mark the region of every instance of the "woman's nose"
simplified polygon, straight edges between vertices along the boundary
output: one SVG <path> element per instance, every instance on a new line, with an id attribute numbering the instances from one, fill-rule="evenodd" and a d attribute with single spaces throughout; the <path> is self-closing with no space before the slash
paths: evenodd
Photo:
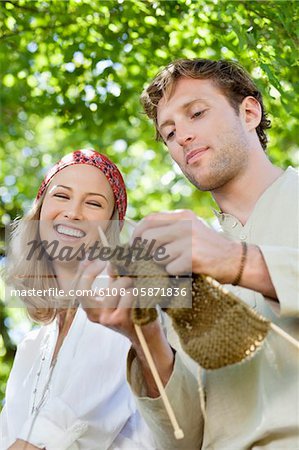
<path id="1" fill-rule="evenodd" d="M 64 217 L 65 217 L 71 220 L 82 220 L 83 218 L 81 205 L 78 203 L 72 202 L 74 203 L 68 204 L 68 208 L 64 211 Z"/>

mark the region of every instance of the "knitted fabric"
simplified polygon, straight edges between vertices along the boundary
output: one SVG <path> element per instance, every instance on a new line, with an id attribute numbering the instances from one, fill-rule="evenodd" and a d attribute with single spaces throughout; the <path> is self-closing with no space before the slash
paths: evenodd
<path id="1" fill-rule="evenodd" d="M 251 309 L 232 293 L 227 291 L 213 279 L 204 275 L 192 274 L 192 308 L 188 308 L 172 307 L 173 298 L 167 298 L 168 306 L 164 310 L 171 317 L 173 326 L 179 337 L 182 346 L 186 353 L 202 367 L 206 369 L 216 369 L 241 362 L 253 355 L 263 342 L 270 327 L 270 322 Z M 186 281 L 175 278 L 169 277 L 164 267 L 157 265 L 153 260 L 147 261 L 135 261 L 133 253 L 131 263 L 125 266 L 122 261 L 112 261 L 120 276 L 131 276 L 134 280 L 134 286 L 138 288 L 145 287 L 156 287 L 187 286 Z M 148 296 L 147 298 L 142 298 L 142 304 L 148 306 L 141 309 L 141 298 L 135 298 L 132 313 L 132 320 L 139 325 L 144 325 L 156 319 L 157 315 L 155 306 L 160 303 L 165 305 L 165 298 Z"/>
<path id="2" fill-rule="evenodd" d="M 214 280 L 203 275 L 193 274 L 192 287 L 192 308 L 170 309 L 165 310 L 172 319 L 173 325 L 179 336 L 183 349 L 197 362 L 206 369 L 216 369 L 240 362 L 251 356 L 262 344 L 270 327 L 270 322 L 265 319 L 250 308 L 232 293 L 225 290 Z"/>

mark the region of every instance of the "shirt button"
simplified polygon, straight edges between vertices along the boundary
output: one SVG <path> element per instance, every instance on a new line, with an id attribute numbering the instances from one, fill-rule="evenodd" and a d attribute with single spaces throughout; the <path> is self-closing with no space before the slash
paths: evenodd
<path id="1" fill-rule="evenodd" d="M 232 225 L 232 228 L 235 228 L 237 226 L 238 222 L 236 221 L 234 221 Z"/>
<path id="2" fill-rule="evenodd" d="M 240 237 L 241 240 L 246 240 L 247 236 L 248 235 L 242 234 Z"/>

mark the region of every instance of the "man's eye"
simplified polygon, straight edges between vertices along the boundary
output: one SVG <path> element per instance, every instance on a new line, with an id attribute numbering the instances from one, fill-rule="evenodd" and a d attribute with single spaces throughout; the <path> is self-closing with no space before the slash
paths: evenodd
<path id="1" fill-rule="evenodd" d="M 174 135 L 174 131 L 171 131 L 166 137 L 167 140 L 173 137 Z"/>
<path id="2" fill-rule="evenodd" d="M 202 111 L 198 111 L 194 113 L 193 116 L 194 117 L 198 117 L 204 112 Z"/>

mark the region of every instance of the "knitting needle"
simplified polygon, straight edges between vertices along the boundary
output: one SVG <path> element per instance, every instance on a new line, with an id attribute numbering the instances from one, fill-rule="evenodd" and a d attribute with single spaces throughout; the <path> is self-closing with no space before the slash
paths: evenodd
<path id="1" fill-rule="evenodd" d="M 142 349 L 151 372 L 165 407 L 167 413 L 174 430 L 174 435 L 177 440 L 184 438 L 184 434 L 182 430 L 179 426 L 165 390 L 154 362 L 149 349 L 141 328 L 138 324 L 133 324 Z M 105 234 L 100 226 L 98 226 L 98 231 L 103 244 L 104 246 L 110 247 L 109 243 Z"/>
<path id="2" fill-rule="evenodd" d="M 155 364 L 153 360 L 146 341 L 143 334 L 142 330 L 140 326 L 134 323 L 135 330 L 143 351 L 149 367 L 158 389 L 168 415 L 174 430 L 174 434 L 177 440 L 184 438 L 184 434 L 182 430 L 179 426 L 168 398 Z"/>
<path id="3" fill-rule="evenodd" d="M 275 324 L 271 322 L 270 325 L 271 329 L 279 335 L 290 343 L 295 346 L 295 348 L 299 350 L 299 341 L 297 340 L 287 333 L 282 329 Z"/>

